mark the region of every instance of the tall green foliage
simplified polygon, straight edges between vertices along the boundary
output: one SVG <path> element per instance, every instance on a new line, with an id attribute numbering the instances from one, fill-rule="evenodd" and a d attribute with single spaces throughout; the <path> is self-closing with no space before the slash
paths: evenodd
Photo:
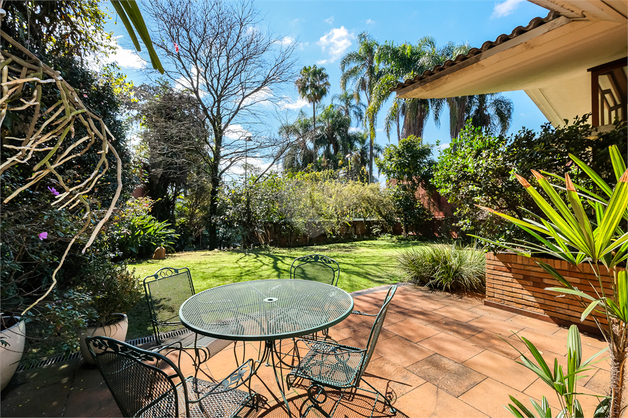
<path id="1" fill-rule="evenodd" d="M 323 67 L 318 67 L 315 65 L 303 67 L 295 83 L 300 96 L 312 104 L 313 110 L 313 126 L 316 127 L 316 105 L 321 102 L 322 98 L 327 95 L 330 84 L 328 79 L 328 75 Z"/>
<path id="2" fill-rule="evenodd" d="M 404 236 L 407 236 L 409 225 L 413 224 L 417 227 L 430 218 L 430 214 L 421 202 L 419 197 L 421 192 L 428 193 L 432 191 L 431 180 L 433 173 L 434 162 L 431 157 L 432 153 L 431 145 L 422 144 L 422 139 L 414 136 L 410 136 L 401 140 L 398 145 L 390 145 L 386 147 L 382 158 L 377 160 L 377 165 L 379 169 L 389 180 L 394 182 L 392 195 L 395 203 L 396 214 L 400 217 L 403 226 Z"/>
<path id="3" fill-rule="evenodd" d="M 541 213 L 533 204 L 531 197 L 521 193 L 515 174 L 528 173 L 532 169 L 544 170 L 562 176 L 568 172 L 587 186 L 593 183 L 569 158 L 570 152 L 590 166 L 611 185 L 615 183 L 608 147 L 615 144 L 624 155 L 626 151 L 626 123 L 620 123 L 612 131 L 593 136 L 593 129 L 587 122 L 587 117 L 575 119 L 573 123 L 558 127 L 546 124 L 537 132 L 524 128 L 516 134 L 507 137 L 490 135 L 480 128 L 469 125 L 440 154 L 434 173 L 434 183 L 440 194 L 454 206 L 457 223 L 462 232 L 480 235 L 499 241 L 507 241 L 517 238 L 522 238 L 526 235 L 513 225 L 500 219 L 487 220 L 486 214 L 475 205 L 488 206 L 512 216 L 523 217 L 528 209 L 537 214 Z"/>

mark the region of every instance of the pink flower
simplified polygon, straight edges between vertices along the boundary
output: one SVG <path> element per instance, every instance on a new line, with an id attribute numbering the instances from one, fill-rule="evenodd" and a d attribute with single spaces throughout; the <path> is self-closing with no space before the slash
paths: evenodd
<path id="1" fill-rule="evenodd" d="M 174 44 L 176 54 L 177 53 L 179 53 L 179 48 L 176 42 Z"/>
<path id="2" fill-rule="evenodd" d="M 39 239 L 43 241 L 43 240 L 48 238 L 48 236 L 47 232 L 43 232 L 38 235 Z"/>
<path id="3" fill-rule="evenodd" d="M 83 97 L 86 98 L 89 96 L 87 94 L 83 94 Z"/>
<path id="4" fill-rule="evenodd" d="M 55 196 L 58 196 L 60 193 L 53 187 L 47 186 L 49 187 L 47 187 L 50 192 Z"/>

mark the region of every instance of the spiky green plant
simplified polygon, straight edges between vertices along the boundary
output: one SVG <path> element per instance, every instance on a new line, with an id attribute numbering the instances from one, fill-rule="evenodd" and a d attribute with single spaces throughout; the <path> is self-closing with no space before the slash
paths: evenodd
<path id="1" fill-rule="evenodd" d="M 551 184 L 546 177 L 536 171 L 532 172 L 543 190 L 549 198 L 548 202 L 524 177 L 516 176 L 546 217 L 531 215 L 533 219 L 518 219 L 488 208 L 482 208 L 516 224 L 534 237 L 537 241 L 521 241 L 513 243 L 493 243 L 528 257 L 538 254 L 545 254 L 566 261 L 580 269 L 581 265 L 588 264 L 595 273 L 597 281 L 588 283 L 590 294 L 580 290 L 548 264 L 538 261 L 539 265 L 559 283 L 562 287 L 552 287 L 547 290 L 573 295 L 579 300 L 583 308 L 582 321 L 594 312 L 604 317 L 606 322 L 599 321 L 597 317 L 593 317 L 609 346 L 611 364 L 610 383 L 611 400 L 610 417 L 619 417 L 623 408 L 622 398 L 625 381 L 628 335 L 628 281 L 625 269 L 620 268 L 627 260 L 628 234 L 622 229 L 628 219 L 628 173 L 625 162 L 616 146 L 612 146 L 609 151 L 617 183 L 613 188 L 582 161 L 570 154 L 570 158 L 581 168 L 601 190 L 600 194 L 581 186 L 575 185 L 566 173 L 563 186 Z M 613 294 L 607 294 L 603 282 L 611 283 Z M 562 200 L 559 190 L 566 191 L 567 200 Z M 555 178 L 562 179 L 547 173 L 543 173 Z"/>
<path id="2" fill-rule="evenodd" d="M 432 288 L 450 291 L 462 290 L 482 292 L 485 288 L 485 254 L 483 250 L 472 247 L 462 247 L 456 244 L 450 245 L 433 245 L 401 252 L 398 258 L 399 264 L 408 281 L 423 285 Z"/>

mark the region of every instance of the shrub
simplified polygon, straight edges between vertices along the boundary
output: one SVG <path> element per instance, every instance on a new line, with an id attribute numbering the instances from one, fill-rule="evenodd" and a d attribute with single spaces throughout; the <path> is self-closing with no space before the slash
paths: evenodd
<path id="1" fill-rule="evenodd" d="M 469 247 L 461 247 L 455 244 L 451 245 L 438 244 L 409 250 L 401 253 L 398 258 L 400 266 L 408 281 L 432 288 L 450 291 L 485 291 L 485 250 Z"/>

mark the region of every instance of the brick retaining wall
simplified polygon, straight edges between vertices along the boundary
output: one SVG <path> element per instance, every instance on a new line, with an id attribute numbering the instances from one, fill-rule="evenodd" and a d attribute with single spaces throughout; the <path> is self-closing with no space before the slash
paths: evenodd
<path id="1" fill-rule="evenodd" d="M 581 323 L 580 318 L 583 308 L 574 296 L 566 295 L 558 297 L 561 293 L 546 291 L 545 287 L 560 287 L 559 283 L 547 273 L 532 259 L 514 254 L 502 253 L 498 254 L 486 253 L 486 295 L 485 304 L 513 311 L 525 315 L 565 325 L 572 323 L 581 324 L 590 329 L 597 329 L 595 322 L 590 318 Z M 595 296 L 588 281 L 599 287 L 598 281 L 589 265 L 583 264 L 576 267 L 564 261 L 538 258 L 553 267 L 571 283 L 580 290 Z M 607 297 L 612 295 L 610 277 L 606 277 L 603 281 Z M 596 314 L 599 320 L 606 323 L 606 319 Z"/>

